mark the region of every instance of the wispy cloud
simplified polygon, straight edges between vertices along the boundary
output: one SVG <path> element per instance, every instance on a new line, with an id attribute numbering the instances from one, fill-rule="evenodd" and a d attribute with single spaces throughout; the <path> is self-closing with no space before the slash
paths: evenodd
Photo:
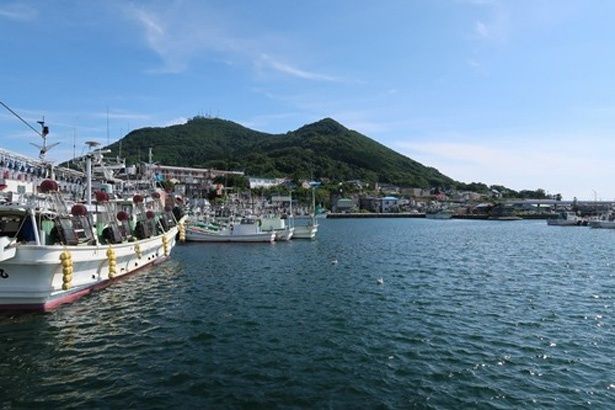
<path id="1" fill-rule="evenodd" d="M 266 130 L 275 133 L 286 131 L 279 128 L 280 123 L 284 123 L 291 118 L 302 119 L 303 114 L 299 112 L 286 112 L 282 113 L 256 115 L 246 120 L 237 121 L 244 126 L 261 131 Z"/>
<path id="2" fill-rule="evenodd" d="M 532 144 L 507 144 L 504 137 L 493 138 L 490 142 L 457 142 L 444 139 L 430 142 L 418 142 L 399 141 L 392 146 L 404 154 L 426 165 L 433 166 L 453 178 L 467 182 L 478 181 L 490 184 L 502 184 L 515 189 L 528 189 L 543 188 L 553 193 L 560 192 L 567 198 L 586 196 L 593 188 L 602 192 L 612 192 L 611 186 L 600 185 L 600 181 L 615 179 L 615 165 L 608 157 L 597 155 L 592 146 L 586 147 L 578 145 L 579 135 L 553 136 L 548 138 L 528 137 Z M 598 181 L 592 173 L 585 172 L 590 162 L 593 169 L 600 169 L 604 177 Z M 607 151 L 615 148 L 615 143 L 605 142 Z M 471 141 L 465 136 L 462 140 Z M 601 137 L 584 137 L 590 139 Z"/>
<path id="3" fill-rule="evenodd" d="M 111 111 L 107 112 L 99 112 L 91 114 L 92 118 L 103 119 L 109 118 L 111 120 L 126 120 L 145 121 L 150 120 L 151 116 L 146 114 L 134 113 L 118 111 Z"/>
<path id="4" fill-rule="evenodd" d="M 123 6 L 125 14 L 139 25 L 142 30 L 147 46 L 161 57 L 164 64 L 160 67 L 148 71 L 151 73 L 177 74 L 186 71 L 193 59 L 206 57 L 233 66 L 242 61 L 261 71 L 265 69 L 276 73 L 295 78 L 313 81 L 342 81 L 342 79 L 327 74 L 301 68 L 298 63 L 290 63 L 288 58 L 273 57 L 274 53 L 267 50 L 270 36 L 265 33 L 257 33 L 251 32 L 249 37 L 233 33 L 233 24 L 226 24 L 226 18 L 213 10 L 186 9 L 183 2 L 170 2 L 164 12 L 151 7 Z"/>
<path id="5" fill-rule="evenodd" d="M 267 66 L 281 73 L 289 75 L 295 77 L 309 80 L 332 81 L 341 81 L 334 77 L 314 72 L 303 70 L 291 65 L 277 60 L 266 54 L 261 54 L 260 57 L 259 64 Z"/>
<path id="6" fill-rule="evenodd" d="M 466 4 L 476 6 L 491 6 L 499 3 L 499 0 L 456 0 L 456 3 Z"/>
<path id="7" fill-rule="evenodd" d="M 163 122 L 163 127 L 168 127 L 168 126 L 185 124 L 188 120 L 188 118 L 184 117 L 178 117 Z"/>
<path id="8" fill-rule="evenodd" d="M 129 10 L 134 18 L 139 22 L 143 30 L 147 45 L 163 59 L 163 66 L 149 71 L 156 73 L 178 73 L 184 71 L 187 64 L 187 60 L 185 54 L 182 50 L 182 46 L 168 33 L 161 19 L 155 14 L 144 9 L 131 7 Z"/>
<path id="9" fill-rule="evenodd" d="M 470 58 L 466 60 L 467 64 L 472 67 L 477 69 L 481 67 L 481 63 L 478 61 L 472 58 Z"/>
<path id="10" fill-rule="evenodd" d="M 25 4 L 19 3 L 15 3 L 7 4 L 0 6 L 0 17 L 16 21 L 23 21 L 21 22 L 31 21 L 35 20 L 38 16 L 38 11 L 35 9 Z"/>
<path id="11" fill-rule="evenodd" d="M 494 9 L 493 14 L 486 19 L 475 20 L 473 33 L 480 40 L 498 43 L 504 43 L 508 39 L 511 27 L 510 23 L 510 19 L 507 11 L 500 7 Z"/>
<path id="12" fill-rule="evenodd" d="M 497 42 L 504 42 L 508 37 L 511 27 L 509 5 L 496 0 L 459 0 L 456 2 L 481 7 L 476 11 L 482 16 L 474 20 L 472 31 L 475 38 L 482 41 Z"/>
<path id="13" fill-rule="evenodd" d="M 474 30 L 476 34 L 480 37 L 484 38 L 488 38 L 490 35 L 489 29 L 487 28 L 486 24 L 481 21 L 476 21 L 475 24 L 475 28 Z"/>

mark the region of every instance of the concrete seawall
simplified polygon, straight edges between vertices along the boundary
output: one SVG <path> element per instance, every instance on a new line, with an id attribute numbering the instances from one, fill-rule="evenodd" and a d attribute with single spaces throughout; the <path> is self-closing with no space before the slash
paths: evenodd
<path id="1" fill-rule="evenodd" d="M 326 218 L 337 219 L 360 218 L 425 218 L 425 213 L 329 213 Z M 455 215 L 450 219 L 486 220 L 490 219 L 489 215 L 480 214 L 478 215 L 473 215 L 469 214 L 467 215 Z M 536 214 L 534 215 L 527 215 L 519 216 L 523 219 L 547 219 L 551 214 Z"/>

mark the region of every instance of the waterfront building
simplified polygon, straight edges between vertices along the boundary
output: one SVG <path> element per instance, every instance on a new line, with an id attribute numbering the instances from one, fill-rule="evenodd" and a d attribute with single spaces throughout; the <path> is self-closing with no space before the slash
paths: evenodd
<path id="1" fill-rule="evenodd" d="M 356 208 L 356 205 L 354 201 L 350 198 L 339 198 L 336 202 L 335 208 L 336 212 L 344 213 L 345 212 L 349 212 Z"/>
<path id="2" fill-rule="evenodd" d="M 407 197 L 416 198 L 427 198 L 431 197 L 432 194 L 430 189 L 417 188 L 409 187 L 403 187 L 405 188 L 400 188 L 400 194 Z"/>
<path id="3" fill-rule="evenodd" d="M 175 184 L 183 185 L 182 191 L 189 196 L 198 194 L 205 189 L 210 189 L 213 185 L 213 179 L 217 177 L 231 176 L 244 176 L 244 173 L 240 171 L 228 171 L 205 168 L 199 168 L 175 166 L 156 164 L 145 164 L 142 173 L 145 175 L 152 175 L 155 180 L 159 182 L 165 181 L 169 181 Z"/>
<path id="4" fill-rule="evenodd" d="M 385 197 L 366 197 L 360 198 L 360 208 L 373 212 L 384 213 L 391 212 L 397 207 L 399 199 L 390 195 Z"/>
<path id="5" fill-rule="evenodd" d="M 267 189 L 278 186 L 282 185 L 288 182 L 288 178 L 269 178 L 249 177 L 249 185 L 250 189 L 261 188 Z"/>
<path id="6" fill-rule="evenodd" d="M 400 187 L 390 184 L 383 184 L 379 183 L 376 185 L 376 189 L 380 191 L 381 193 L 386 194 L 399 194 L 400 192 Z"/>

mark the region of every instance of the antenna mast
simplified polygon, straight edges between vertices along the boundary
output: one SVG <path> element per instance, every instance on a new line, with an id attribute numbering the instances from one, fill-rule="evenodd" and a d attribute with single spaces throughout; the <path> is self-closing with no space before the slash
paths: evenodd
<path id="1" fill-rule="evenodd" d="M 107 147 L 110 143 L 109 125 L 109 108 L 107 105 L 106 109 L 107 107 L 106 127 L 107 145 Z"/>
<path id="2" fill-rule="evenodd" d="M 76 128 L 74 128 L 73 137 L 73 164 L 75 163 L 76 157 Z"/>

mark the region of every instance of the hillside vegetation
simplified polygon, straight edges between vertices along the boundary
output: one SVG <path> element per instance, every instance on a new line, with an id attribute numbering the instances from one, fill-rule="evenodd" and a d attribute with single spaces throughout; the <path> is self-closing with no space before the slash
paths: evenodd
<path id="1" fill-rule="evenodd" d="M 197 117 L 184 124 L 161 128 L 144 128 L 132 131 L 122 139 L 122 154 L 130 162 L 147 159 L 148 148 L 152 147 L 154 151 L 154 160 L 166 165 L 212 168 L 243 171 L 249 176 L 270 177 L 290 176 L 297 179 L 306 178 L 328 178 L 334 181 L 341 181 L 358 179 L 370 182 L 377 182 L 416 187 L 458 187 L 463 185 L 444 175 L 434 168 L 427 167 L 355 131 L 348 129 L 332 119 L 328 118 L 284 134 L 268 134 L 252 130 L 227 120 Z M 109 147 L 114 153 L 118 153 L 119 145 L 118 141 Z"/>

